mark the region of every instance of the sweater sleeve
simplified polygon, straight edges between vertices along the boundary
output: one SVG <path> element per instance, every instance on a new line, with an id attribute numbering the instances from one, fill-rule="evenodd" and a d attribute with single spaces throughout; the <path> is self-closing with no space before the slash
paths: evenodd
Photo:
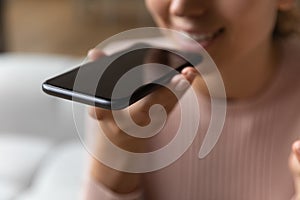
<path id="1" fill-rule="evenodd" d="M 84 181 L 84 183 L 81 198 L 79 199 L 84 200 L 132 200 L 142 200 L 142 190 L 137 190 L 133 192 L 126 194 L 119 194 L 115 192 L 114 192 L 102 184 L 96 181 L 93 178 L 89 177 Z"/>

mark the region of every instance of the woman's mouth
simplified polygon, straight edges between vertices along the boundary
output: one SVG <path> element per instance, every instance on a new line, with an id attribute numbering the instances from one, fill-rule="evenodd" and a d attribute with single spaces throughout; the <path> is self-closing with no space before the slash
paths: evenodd
<path id="1" fill-rule="evenodd" d="M 215 40 L 217 38 L 225 31 L 225 28 L 221 28 L 216 31 L 208 33 L 200 33 L 185 31 L 181 31 L 187 38 L 184 39 L 184 36 L 182 39 L 187 41 L 183 42 L 185 43 L 191 43 L 192 39 L 202 46 L 205 49 L 207 49 Z M 191 44 L 189 44 L 190 47 Z M 185 44 L 184 46 L 186 46 Z"/>
<path id="2" fill-rule="evenodd" d="M 194 40 L 198 41 L 199 42 L 203 42 L 213 40 L 215 38 L 224 31 L 224 28 L 219 29 L 218 31 L 206 34 L 200 34 L 194 33 L 182 32 Z"/>

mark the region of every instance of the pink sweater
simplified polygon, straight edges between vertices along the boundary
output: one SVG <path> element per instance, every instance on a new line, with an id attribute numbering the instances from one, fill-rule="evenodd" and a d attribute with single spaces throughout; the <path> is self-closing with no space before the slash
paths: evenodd
<path id="1" fill-rule="evenodd" d="M 226 120 L 222 134 L 212 152 L 206 158 L 199 160 L 198 154 L 210 117 L 210 105 L 205 97 L 199 96 L 201 123 L 197 136 L 190 148 L 174 163 L 158 171 L 142 174 L 141 190 L 125 195 L 116 194 L 100 184 L 90 179 L 85 186 L 84 199 L 95 200 L 132 200 L 136 199 L 155 200 L 289 200 L 294 194 L 293 182 L 288 166 L 288 160 L 292 142 L 297 139 L 300 132 L 300 56 L 299 58 L 300 46 L 294 41 L 285 44 L 282 61 L 276 76 L 273 81 L 265 91 L 255 98 L 243 101 L 233 101 L 228 103 Z M 173 113 L 164 130 L 169 133 L 152 140 L 158 148 L 168 143 L 172 137 L 171 133 L 176 132 L 176 128 L 179 121 L 178 117 L 179 107 Z"/>

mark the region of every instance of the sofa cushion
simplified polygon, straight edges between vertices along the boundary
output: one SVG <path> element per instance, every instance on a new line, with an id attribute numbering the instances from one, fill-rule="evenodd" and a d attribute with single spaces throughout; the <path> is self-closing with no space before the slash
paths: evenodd
<path id="1" fill-rule="evenodd" d="M 7 131 L 21 134 L 42 136 L 54 139 L 60 140 L 63 138 L 68 138 L 73 137 L 76 133 L 72 112 L 72 103 L 68 101 L 46 95 L 42 90 L 42 84 L 46 79 L 69 69 L 81 63 L 81 59 L 72 57 L 52 55 L 24 54 L 1 54 L 0 59 L 0 133 Z"/>
<path id="2" fill-rule="evenodd" d="M 23 189 L 22 185 L 16 183 L 12 181 L 6 180 L 0 180 L 0 199 L 5 200 L 14 199 L 22 190 Z"/>
<path id="3" fill-rule="evenodd" d="M 52 144 L 51 142 L 44 139 L 33 138 L 27 137 L 22 137 L 18 134 L 7 133 L 5 134 L 0 134 L 0 199 L 10 199 L 10 197 L 19 193 L 25 188 L 29 187 L 34 176 L 43 160 L 51 148 Z"/>
<path id="4" fill-rule="evenodd" d="M 55 199 L 56 200 L 79 199 L 83 180 L 83 176 L 87 162 L 87 154 L 83 147 L 79 141 L 75 141 L 66 143 L 54 148 L 49 155 L 38 172 L 36 177 L 33 182 L 30 188 L 17 198 L 19 200 L 51 200 Z"/>

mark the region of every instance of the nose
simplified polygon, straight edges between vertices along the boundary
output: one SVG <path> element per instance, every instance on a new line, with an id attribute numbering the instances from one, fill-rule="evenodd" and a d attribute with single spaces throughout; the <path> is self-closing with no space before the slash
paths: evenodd
<path id="1" fill-rule="evenodd" d="M 171 0 L 171 3 L 169 9 L 171 14 L 179 16 L 191 16 L 202 15 L 205 11 L 205 6 L 203 2 L 203 0 Z"/>

